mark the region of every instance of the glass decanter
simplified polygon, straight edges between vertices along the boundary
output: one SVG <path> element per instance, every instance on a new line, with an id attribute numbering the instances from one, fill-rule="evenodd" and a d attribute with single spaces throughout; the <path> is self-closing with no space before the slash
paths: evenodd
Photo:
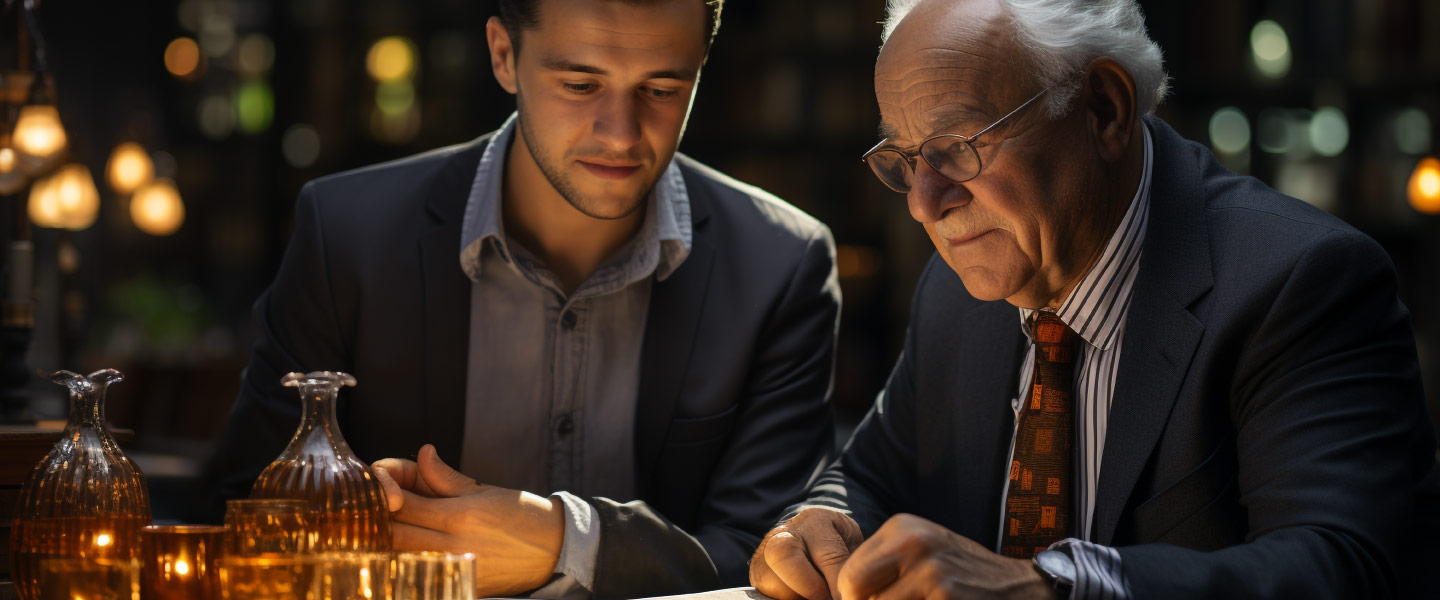
<path id="1" fill-rule="evenodd" d="M 302 420 L 287 448 L 260 474 L 251 491 L 251 498 L 302 499 L 308 501 L 313 529 L 309 536 L 309 548 L 315 552 L 338 551 L 389 551 L 392 544 L 390 515 L 382 486 L 368 466 L 357 458 L 347 444 L 336 423 L 336 401 L 341 386 L 356 386 L 356 379 L 347 373 L 327 372 L 290 373 L 282 378 L 282 385 L 298 388 L 302 399 Z"/>
<path id="2" fill-rule="evenodd" d="M 139 555 L 139 530 L 152 522 L 146 479 L 137 465 L 124 454 L 105 424 L 104 399 L 108 386 L 124 379 L 120 372 L 106 368 L 86 376 L 67 371 L 56 372 L 51 379 L 69 389 L 69 420 L 61 438 L 29 475 L 19 494 L 10 540 L 11 574 L 21 600 L 38 600 L 41 560 L 60 557 L 130 560 Z"/>

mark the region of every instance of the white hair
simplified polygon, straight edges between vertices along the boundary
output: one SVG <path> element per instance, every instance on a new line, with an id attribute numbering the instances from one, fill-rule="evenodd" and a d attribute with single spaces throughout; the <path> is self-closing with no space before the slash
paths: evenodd
<path id="1" fill-rule="evenodd" d="M 1079 90 L 1081 75 L 1090 62 L 1103 56 L 1111 57 L 1126 69 L 1135 80 L 1138 109 L 1144 114 L 1151 114 L 1167 94 L 1168 84 L 1160 48 L 1148 36 L 1141 10 L 1135 0 L 998 0 L 1010 17 L 1016 46 L 1026 54 L 1037 81 L 1045 88 L 1055 87 L 1055 91 L 1046 100 L 1049 115 L 1053 118 L 1065 114 L 1071 101 Z M 924 0 L 889 0 L 881 41 L 887 40 L 907 14 Z"/>

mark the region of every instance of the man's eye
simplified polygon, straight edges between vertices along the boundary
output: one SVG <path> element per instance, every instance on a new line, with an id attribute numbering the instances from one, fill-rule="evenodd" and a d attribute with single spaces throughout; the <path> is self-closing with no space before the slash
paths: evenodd
<path id="1" fill-rule="evenodd" d="M 667 90 L 651 87 L 642 88 L 645 93 L 655 99 L 668 99 L 675 96 L 678 92 L 675 90 Z"/>
<path id="2" fill-rule="evenodd" d="M 561 84 L 567 91 L 578 94 L 587 94 L 593 91 L 595 87 L 595 85 L 591 83 L 575 83 L 565 82 Z"/>

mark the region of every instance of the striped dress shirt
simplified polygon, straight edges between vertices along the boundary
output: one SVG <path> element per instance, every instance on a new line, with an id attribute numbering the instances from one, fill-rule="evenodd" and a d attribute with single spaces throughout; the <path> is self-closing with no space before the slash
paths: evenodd
<path id="1" fill-rule="evenodd" d="M 1054 314 L 1083 339 L 1074 388 L 1076 424 L 1074 435 L 1076 453 L 1072 484 L 1078 537 L 1064 540 L 1052 547 L 1069 552 L 1077 567 L 1077 578 L 1071 598 L 1130 598 L 1116 550 L 1089 542 L 1102 455 L 1127 316 L 1131 302 L 1148 220 L 1150 181 L 1153 155 L 1148 127 L 1143 127 L 1144 163 L 1140 184 L 1119 226 L 1112 235 L 1098 260 Z M 1032 378 L 1034 345 L 1025 323 L 1033 310 L 1019 307 L 1020 325 L 1029 341 L 1018 381 L 1017 396 L 1010 401 L 1016 416 L 1016 432 Z M 1008 486 L 1002 490 L 1001 535 L 996 539 L 1003 539 L 1004 509 Z M 1013 460 L 1014 436 L 1012 432 L 1011 456 Z"/>

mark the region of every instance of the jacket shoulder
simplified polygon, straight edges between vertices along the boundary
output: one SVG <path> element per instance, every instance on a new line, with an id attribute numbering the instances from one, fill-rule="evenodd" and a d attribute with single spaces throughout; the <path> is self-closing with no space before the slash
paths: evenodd
<path id="1" fill-rule="evenodd" d="M 776 237 L 809 240 L 820 238 L 831 240 L 830 229 L 813 216 L 759 187 L 742 182 L 678 152 L 675 157 L 685 178 L 687 191 L 692 196 L 692 203 L 703 200 L 712 216 L 728 226 L 737 227 L 751 235 L 769 234 Z"/>

